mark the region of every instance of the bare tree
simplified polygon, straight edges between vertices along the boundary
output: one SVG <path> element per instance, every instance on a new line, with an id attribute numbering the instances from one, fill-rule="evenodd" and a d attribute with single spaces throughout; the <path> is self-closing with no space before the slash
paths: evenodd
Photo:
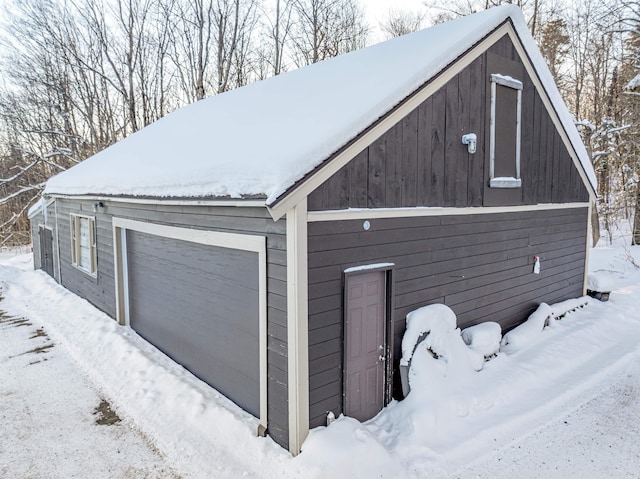
<path id="1" fill-rule="evenodd" d="M 397 37 L 419 30 L 424 27 L 426 20 L 426 12 L 424 11 L 403 10 L 392 6 L 388 11 L 387 17 L 384 21 L 380 22 L 379 26 L 383 33 L 389 38 Z"/>
<path id="2" fill-rule="evenodd" d="M 291 37 L 292 52 L 294 63 L 299 66 L 310 64 L 344 53 L 360 48 L 366 45 L 368 30 L 363 11 L 357 0 L 293 0 L 293 9 L 295 17 Z"/>

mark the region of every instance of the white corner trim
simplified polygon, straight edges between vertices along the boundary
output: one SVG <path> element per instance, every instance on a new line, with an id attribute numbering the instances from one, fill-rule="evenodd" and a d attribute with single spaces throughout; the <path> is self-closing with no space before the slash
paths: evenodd
<path id="1" fill-rule="evenodd" d="M 61 285 L 61 274 L 60 251 L 59 233 L 58 218 L 58 214 L 57 201 L 54 202 L 55 226 L 55 236 L 56 250 L 55 257 L 57 260 L 57 282 Z"/>
<path id="2" fill-rule="evenodd" d="M 113 237 L 114 259 L 115 296 L 116 302 L 116 320 L 121 325 L 129 325 L 128 316 L 128 301 L 125 301 L 125 294 L 128 294 L 128 288 L 125 288 L 126 271 L 125 266 L 126 253 L 123 248 L 126 246 L 126 229 L 118 227 L 114 223 L 112 226 Z"/>
<path id="3" fill-rule="evenodd" d="M 430 216 L 449 216 L 506 213 L 532 211 L 584 208 L 589 208 L 590 202 L 582 203 L 563 203 L 492 207 L 426 207 L 404 208 L 358 209 L 314 211 L 308 212 L 308 222 L 336 221 L 345 220 L 394 218 Z"/>
<path id="4" fill-rule="evenodd" d="M 588 294 L 587 293 L 588 273 L 589 269 L 590 247 L 592 231 L 592 211 L 593 205 L 590 201 L 588 209 L 587 231 L 586 235 L 585 256 L 584 274 L 583 283 L 583 296 Z"/>
<path id="5" fill-rule="evenodd" d="M 112 221 L 114 252 L 114 264 L 117 320 L 122 325 L 129 325 L 128 273 L 126 247 L 126 233 L 130 230 L 162 237 L 224 248 L 253 252 L 258 254 L 259 288 L 259 355 L 260 359 L 259 370 L 260 393 L 259 420 L 260 425 L 266 430 L 268 423 L 267 410 L 267 269 L 266 236 L 192 229 L 146 222 L 117 217 L 113 217 Z"/>
<path id="6" fill-rule="evenodd" d="M 308 353 L 308 308 L 307 235 L 307 204 L 305 196 L 301 202 L 286 213 L 287 268 L 287 332 L 288 354 L 288 401 L 289 423 L 289 450 L 294 456 L 300 453 L 302 444 L 308 435 L 309 427 L 309 376 Z"/>

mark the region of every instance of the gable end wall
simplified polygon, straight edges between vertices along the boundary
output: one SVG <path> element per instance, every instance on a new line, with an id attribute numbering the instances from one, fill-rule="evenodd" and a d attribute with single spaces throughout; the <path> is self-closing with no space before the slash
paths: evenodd
<path id="1" fill-rule="evenodd" d="M 458 74 L 309 195 L 308 206 L 310 211 L 335 210 L 351 208 L 393 208 L 422 206 L 467 207 L 549 203 L 587 202 L 589 193 L 537 91 L 509 37 L 505 35 Z M 487 195 L 488 172 L 489 100 L 487 96 L 490 73 L 487 69 L 487 54 L 521 65 L 523 73 L 521 159 L 522 187 L 508 195 Z M 462 134 L 475 132 L 479 140 L 477 152 L 470 155 L 461 141 Z"/>

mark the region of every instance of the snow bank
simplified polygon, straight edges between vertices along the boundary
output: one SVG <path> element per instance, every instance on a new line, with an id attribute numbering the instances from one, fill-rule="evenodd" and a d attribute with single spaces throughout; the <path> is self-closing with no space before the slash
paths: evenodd
<path id="1" fill-rule="evenodd" d="M 572 298 L 558 303 L 554 303 L 551 307 L 554 319 L 559 319 L 563 317 L 568 313 L 589 304 L 590 300 L 591 299 L 587 296 L 576 298 Z"/>
<path id="2" fill-rule="evenodd" d="M 556 320 L 571 311 L 581 307 L 589 303 L 589 297 L 586 296 L 578 298 L 572 298 L 550 306 L 545 303 L 541 303 L 537 310 L 530 315 L 526 321 L 507 333 L 503 338 L 501 344 L 501 350 L 510 353 L 526 347 L 533 342 L 537 342 L 538 334 L 547 326 L 554 326 Z"/>
<path id="3" fill-rule="evenodd" d="M 553 310 L 547 303 L 541 303 L 536 311 L 532 313 L 526 321 L 507 333 L 503 338 L 501 345 L 503 351 L 510 352 L 525 347 L 531 342 L 532 338 L 536 338 L 538 333 L 542 331 L 553 319 Z"/>
<path id="4" fill-rule="evenodd" d="M 601 272 L 595 273 L 589 273 L 587 280 L 587 288 L 592 291 L 605 292 L 611 292 L 615 287 L 615 279 L 609 273 Z"/>
<path id="5" fill-rule="evenodd" d="M 314 477 L 337 479 L 351 479 L 355 477 L 368 478 L 392 478 L 402 477 L 402 467 L 392 453 L 380 443 L 370 429 L 355 419 L 342 415 L 327 427 L 321 427 L 313 429 L 305 441 L 302 449 L 303 453 L 296 461 L 301 465 L 315 472 Z M 367 458 L 363 462 L 355 458 Z"/>
<path id="6" fill-rule="evenodd" d="M 485 322 L 464 329 L 461 335 L 464 342 L 473 350 L 483 355 L 485 358 L 497 354 L 499 350 L 502 337 L 502 329 L 499 323 L 493 322 Z"/>

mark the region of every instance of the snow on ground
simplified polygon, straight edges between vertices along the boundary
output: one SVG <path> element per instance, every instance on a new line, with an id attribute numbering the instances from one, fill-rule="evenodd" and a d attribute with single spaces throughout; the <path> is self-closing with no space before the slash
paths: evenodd
<path id="1" fill-rule="evenodd" d="M 312 430 L 301 455 L 294 459 L 268 439 L 254 437 L 256 421 L 131 332 L 61 287 L 42 272 L 23 271 L 29 267 L 28 257 L 0 255 L 1 309 L 11 316 L 28 319 L 29 327 L 0 323 L 0 412 L 4 433 L 0 435 L 0 477 L 169 477 L 173 474 L 186 478 L 231 477 L 442 477 L 572 477 L 638 477 L 640 458 L 637 445 L 640 439 L 640 274 L 640 248 L 616 244 L 595 249 L 590 260 L 590 270 L 609 275 L 614 287 L 609 303 L 594 301 L 572 313 L 483 365 L 482 370 L 447 375 L 446 354 L 437 361 L 418 345 L 412 361 L 430 365 L 426 370 L 427 382 L 413 391 L 405 401 L 392 403 L 376 417 L 364 424 L 341 416 L 328 427 Z M 118 426 L 96 426 L 93 412 L 104 398 L 123 421 Z M 43 353 L 17 354 L 54 343 Z M 47 336 L 35 335 L 40 328 Z"/>
<path id="2" fill-rule="evenodd" d="M 31 319 L 0 315 L 0 335 L 2 339 L 0 351 L 0 421 L 2 432 L 0 436 L 0 478 L 43 478 L 48 477 L 71 478 L 140 478 L 166 478 L 179 477 L 167 464 L 161 455 L 140 432 L 132 428 L 130 422 L 109 414 L 109 407 L 79 370 L 77 365 L 48 334 L 45 326 Z M 97 411 L 100 406 L 104 414 Z"/>

